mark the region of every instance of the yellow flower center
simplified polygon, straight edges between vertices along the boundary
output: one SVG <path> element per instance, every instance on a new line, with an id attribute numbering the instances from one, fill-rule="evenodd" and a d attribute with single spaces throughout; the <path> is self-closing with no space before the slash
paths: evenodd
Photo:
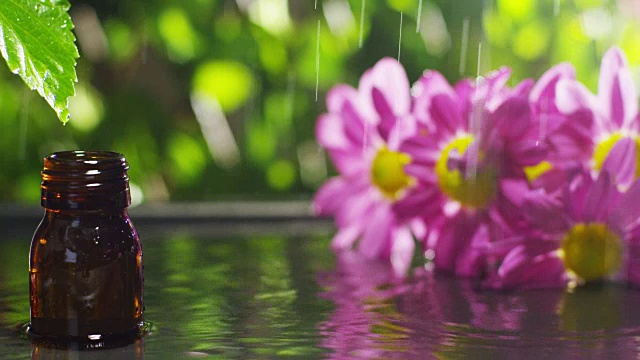
<path id="1" fill-rule="evenodd" d="M 413 178 L 407 175 L 404 170 L 404 166 L 411 162 L 410 156 L 401 152 L 392 151 L 383 146 L 378 152 L 372 163 L 371 176 L 373 182 L 386 197 L 393 199 L 398 199 L 404 189 L 413 183 Z"/>
<path id="2" fill-rule="evenodd" d="M 455 150 L 462 156 L 469 146 L 473 143 L 474 139 L 472 135 L 466 134 L 466 135 L 457 137 L 452 141 L 442 150 L 440 158 L 436 161 L 435 170 L 441 190 L 450 198 L 459 202 L 465 206 L 477 208 L 486 206 L 493 198 L 496 192 L 496 174 L 494 170 L 486 168 L 476 172 L 470 177 L 466 177 L 457 169 L 449 169 L 448 164 L 451 152 Z"/>
<path id="3" fill-rule="evenodd" d="M 574 273 L 581 278 L 588 281 L 601 279 L 615 272 L 621 266 L 623 253 L 622 242 L 618 235 L 610 231 L 605 224 L 597 223 L 578 223 L 563 238 L 561 247 L 564 261 L 566 268 Z"/>
<path id="4" fill-rule="evenodd" d="M 595 148 L 593 156 L 594 166 L 596 170 L 600 170 L 607 156 L 618 141 L 626 136 L 618 132 L 616 132 L 611 134 L 597 144 Z M 636 149 L 636 167 L 635 178 L 640 177 L 640 138 L 636 135 L 632 135 L 631 137 L 634 141 Z"/>
<path id="5" fill-rule="evenodd" d="M 528 180 L 533 181 L 537 179 L 544 174 L 553 168 L 553 166 L 550 162 L 546 161 L 542 161 L 536 165 L 524 167 L 524 171 Z"/>

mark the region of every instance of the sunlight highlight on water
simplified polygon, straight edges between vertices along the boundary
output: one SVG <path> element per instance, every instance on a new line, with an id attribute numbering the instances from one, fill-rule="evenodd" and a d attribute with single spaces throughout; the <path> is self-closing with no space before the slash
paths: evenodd
<path id="1" fill-rule="evenodd" d="M 460 75 L 464 74 L 466 66 L 466 61 L 468 44 L 469 30 L 469 18 L 465 17 L 463 21 L 462 33 L 460 58 L 459 71 Z"/>

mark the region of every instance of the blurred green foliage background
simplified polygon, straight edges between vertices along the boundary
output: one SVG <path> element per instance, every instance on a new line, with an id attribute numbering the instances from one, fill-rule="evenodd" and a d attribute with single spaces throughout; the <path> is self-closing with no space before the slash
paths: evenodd
<path id="1" fill-rule="evenodd" d="M 635 0 L 343 0 L 161 0 L 132 1 L 116 0 L 72 0 L 71 12 L 81 55 L 78 65 L 77 95 L 70 103 L 71 121 L 63 127 L 43 100 L 28 89 L 4 67 L 0 67 L 0 174 L 0 201 L 38 203 L 42 158 L 53 151 L 77 149 L 106 149 L 122 152 L 128 158 L 135 201 L 204 201 L 222 199 L 275 199 L 310 198 L 313 192 L 334 171 L 314 139 L 314 121 L 324 110 L 325 93 L 339 81 L 356 85 L 360 74 L 384 56 L 399 57 L 413 83 L 426 68 L 439 70 L 452 82 L 506 65 L 513 68 L 513 83 L 527 77 L 538 77 L 553 64 L 568 60 L 577 68 L 578 78 L 595 91 L 601 54 L 614 44 L 625 50 L 637 80 L 640 66 L 640 2 Z"/>

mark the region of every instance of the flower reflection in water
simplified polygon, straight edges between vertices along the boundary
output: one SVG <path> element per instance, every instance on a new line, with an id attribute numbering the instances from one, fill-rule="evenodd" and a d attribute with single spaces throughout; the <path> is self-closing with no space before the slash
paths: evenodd
<path id="1" fill-rule="evenodd" d="M 326 321 L 320 324 L 321 346 L 331 351 L 329 358 L 335 359 L 456 358 L 542 358 L 574 359 L 591 358 L 636 358 L 638 353 L 640 330 L 640 292 L 617 285 L 592 285 L 570 290 L 546 290 L 502 292 L 480 290 L 473 281 L 418 268 L 411 278 L 399 282 L 388 263 L 366 260 L 354 252 L 346 252 L 339 255 L 335 272 L 321 274 L 318 281 L 324 289 L 323 296 L 333 301 L 335 308 Z"/>
<path id="2" fill-rule="evenodd" d="M 410 348 L 408 341 L 410 337 L 409 330 L 401 325 L 407 321 L 397 310 L 396 297 L 408 289 L 408 285 L 400 282 L 389 263 L 377 260 L 368 260 L 355 251 L 340 253 L 337 258 L 336 268 L 334 272 L 322 274 L 317 281 L 326 289 L 321 295 L 333 301 L 336 307 L 329 319 L 321 324 L 320 332 L 323 337 L 321 346 L 333 351 L 331 358 L 337 359 L 354 358 L 402 358 Z"/>

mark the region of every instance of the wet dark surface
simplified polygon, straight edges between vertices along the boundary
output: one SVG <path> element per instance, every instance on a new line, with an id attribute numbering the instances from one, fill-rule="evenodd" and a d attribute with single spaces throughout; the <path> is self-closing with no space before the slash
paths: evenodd
<path id="1" fill-rule="evenodd" d="M 237 358 L 403 358 L 516 358 L 520 359 L 555 358 L 561 359 L 608 358 L 625 359 L 638 357 L 640 329 L 640 292 L 620 286 L 596 286 L 567 291 L 490 292 L 476 290 L 473 283 L 419 268 L 408 281 L 395 285 L 388 268 L 382 264 L 367 262 L 353 255 L 337 257 L 328 250 L 332 229 L 326 223 L 301 219 L 273 222 L 229 221 L 168 226 L 148 220 L 136 225 L 142 237 L 145 268 L 145 319 L 153 323 L 151 332 L 135 344 L 109 350 L 87 351 L 59 350 L 33 344 L 20 328 L 28 320 L 28 254 L 31 235 L 37 224 L 28 218 L 20 223 L 0 222 L 12 229 L 0 237 L 0 359 L 56 359 L 63 358 L 112 359 L 213 357 L 222 359 Z"/>

